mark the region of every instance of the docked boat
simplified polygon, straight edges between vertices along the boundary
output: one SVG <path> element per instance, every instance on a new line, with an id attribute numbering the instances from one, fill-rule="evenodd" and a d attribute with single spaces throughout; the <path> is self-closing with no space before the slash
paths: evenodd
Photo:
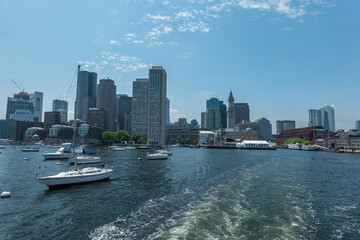
<path id="1" fill-rule="evenodd" d="M 8 139 L 0 139 L 0 145 L 10 145 L 10 143 Z"/>
<path id="2" fill-rule="evenodd" d="M 71 152 L 71 148 L 72 144 L 70 143 L 63 143 L 59 146 L 62 148 L 64 148 L 64 153 L 70 153 Z"/>
<path id="3" fill-rule="evenodd" d="M 22 152 L 39 152 L 39 148 L 37 147 L 27 147 L 23 149 L 22 148 Z"/>
<path id="4" fill-rule="evenodd" d="M 288 145 L 288 149 L 297 150 L 302 150 L 303 146 L 301 143 L 291 143 L 289 144 Z"/>
<path id="5" fill-rule="evenodd" d="M 81 155 L 76 157 L 76 160 L 78 164 L 84 164 L 101 163 L 102 161 L 102 160 L 99 156 L 95 155 Z M 71 164 L 75 164 L 75 159 L 74 160 L 73 158 L 69 160 L 70 165 Z"/>
<path id="6" fill-rule="evenodd" d="M 35 179 L 40 183 L 46 185 L 50 188 L 52 187 L 72 185 L 74 184 L 87 183 L 109 179 L 109 178 L 113 171 L 113 169 L 106 167 L 104 164 L 100 167 L 87 167 L 79 170 L 78 166 L 77 157 L 75 153 L 75 149 L 73 147 L 74 166 L 74 170 L 67 171 L 63 172 L 53 175 L 43 176 L 39 173 L 37 173 Z M 73 146 L 75 145 L 76 121 L 74 121 Z M 80 70 L 80 64 L 78 67 L 78 74 Z"/>
<path id="7" fill-rule="evenodd" d="M 41 155 L 43 155 L 45 160 L 53 160 L 64 159 L 68 159 L 72 156 L 68 153 L 65 153 L 64 150 L 64 148 L 60 148 L 54 153 L 45 153 Z"/>
<path id="8" fill-rule="evenodd" d="M 276 150 L 276 144 L 274 143 L 270 143 L 266 141 L 260 140 L 244 140 L 240 143 L 236 143 L 236 148 L 240 149 L 255 150 Z"/>
<path id="9" fill-rule="evenodd" d="M 307 145 L 303 145 L 302 148 L 303 151 L 315 151 L 316 149 L 315 145 L 309 145 L 311 144 Z"/>
<path id="10" fill-rule="evenodd" d="M 138 148 L 136 149 L 149 149 L 149 146 L 147 145 L 141 145 L 136 147 Z"/>
<path id="11" fill-rule="evenodd" d="M 147 159 L 150 160 L 164 160 L 168 159 L 168 155 L 163 153 L 151 153 L 153 154 L 148 153 L 146 156 Z"/>

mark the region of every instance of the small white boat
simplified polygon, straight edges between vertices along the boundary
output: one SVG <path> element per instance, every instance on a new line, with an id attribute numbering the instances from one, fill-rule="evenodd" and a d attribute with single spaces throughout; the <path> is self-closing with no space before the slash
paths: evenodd
<path id="1" fill-rule="evenodd" d="M 308 144 L 310 145 L 303 145 L 302 148 L 303 151 L 315 151 L 316 150 L 315 145 L 312 145 Z"/>
<path id="2" fill-rule="evenodd" d="M 127 150 L 123 147 L 114 147 L 110 149 L 113 151 L 123 151 Z"/>
<path id="3" fill-rule="evenodd" d="M 27 147 L 23 149 L 22 148 L 22 152 L 39 152 L 39 148 L 37 147 Z"/>
<path id="4" fill-rule="evenodd" d="M 157 153 L 149 154 L 149 152 L 146 156 L 147 159 L 150 160 L 164 160 L 168 159 L 168 155 L 163 153 Z"/>
<path id="5" fill-rule="evenodd" d="M 172 152 L 164 149 L 159 149 L 161 150 L 156 150 L 156 153 L 168 154 L 166 155 L 170 156 L 172 155 Z"/>
<path id="6" fill-rule="evenodd" d="M 288 149 L 297 150 L 302 150 L 303 145 L 300 143 L 291 143 L 289 144 L 288 145 Z"/>
<path id="7" fill-rule="evenodd" d="M 136 150 L 136 147 L 132 146 L 126 146 L 125 149 L 128 150 Z"/>
<path id="8" fill-rule="evenodd" d="M 54 153 L 45 153 L 41 155 L 43 155 L 45 160 L 51 160 L 64 159 L 68 159 L 70 158 L 70 154 L 69 153 L 65 153 L 64 150 L 66 149 L 62 148 L 60 148 Z"/>
<path id="9" fill-rule="evenodd" d="M 71 151 L 71 145 L 72 147 L 71 143 L 63 143 L 59 146 L 62 148 L 64 148 L 64 153 L 70 153 Z"/>

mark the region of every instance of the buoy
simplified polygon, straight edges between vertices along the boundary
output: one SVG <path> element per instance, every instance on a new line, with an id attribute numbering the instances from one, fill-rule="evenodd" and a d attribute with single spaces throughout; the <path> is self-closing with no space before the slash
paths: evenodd
<path id="1" fill-rule="evenodd" d="M 139 160 L 141 160 L 140 156 L 138 159 Z"/>
<path id="2" fill-rule="evenodd" d="M 7 198 L 11 197 L 11 193 L 6 191 L 5 191 L 1 193 L 1 198 Z"/>
<path id="3" fill-rule="evenodd" d="M 60 165 L 62 163 L 58 162 L 57 161 L 56 165 Z"/>
<path id="4" fill-rule="evenodd" d="M 24 159 L 25 160 L 29 160 L 26 156 Z"/>

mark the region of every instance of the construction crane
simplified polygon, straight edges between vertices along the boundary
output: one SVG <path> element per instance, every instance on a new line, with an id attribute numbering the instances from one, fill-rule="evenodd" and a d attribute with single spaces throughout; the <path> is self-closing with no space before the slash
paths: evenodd
<path id="1" fill-rule="evenodd" d="M 16 82 L 12 79 L 10 79 L 20 91 L 20 93 L 24 93 L 25 89 L 26 88 L 21 89 Z"/>

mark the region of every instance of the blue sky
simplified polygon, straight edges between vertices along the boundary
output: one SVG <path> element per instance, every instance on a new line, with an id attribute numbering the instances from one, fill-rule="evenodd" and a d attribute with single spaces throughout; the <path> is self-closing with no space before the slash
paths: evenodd
<path id="1" fill-rule="evenodd" d="M 28 92 L 44 91 L 44 111 L 50 111 L 53 98 L 65 98 L 78 63 L 83 64 L 83 69 L 98 72 L 98 78 L 109 77 L 115 81 L 118 93 L 132 94 L 132 82 L 136 78 L 147 77 L 149 68 L 153 65 L 161 65 L 166 69 L 168 76 L 168 96 L 171 102 L 171 121 L 176 121 L 178 117 L 187 117 L 188 121 L 195 118 L 200 122 L 200 113 L 205 110 L 206 100 L 214 96 L 226 102 L 231 89 L 236 102 L 249 102 L 251 121 L 264 116 L 271 121 L 275 133 L 275 120 L 296 120 L 297 127 L 306 127 L 308 120 L 308 109 L 335 104 L 336 129 L 354 129 L 355 121 L 360 119 L 360 13 L 360 0 L 226 0 L 222 1 L 208 0 L 159 1 L 155 0 L 130 1 L 53 1 L 37 0 L 27 1 L 0 0 L 0 77 L 1 81 L 0 96 L 0 118 L 5 118 L 7 97 L 18 91 L 9 78 L 13 79 Z M 75 91 L 74 86 L 68 98 L 71 118 L 74 105 Z"/>

